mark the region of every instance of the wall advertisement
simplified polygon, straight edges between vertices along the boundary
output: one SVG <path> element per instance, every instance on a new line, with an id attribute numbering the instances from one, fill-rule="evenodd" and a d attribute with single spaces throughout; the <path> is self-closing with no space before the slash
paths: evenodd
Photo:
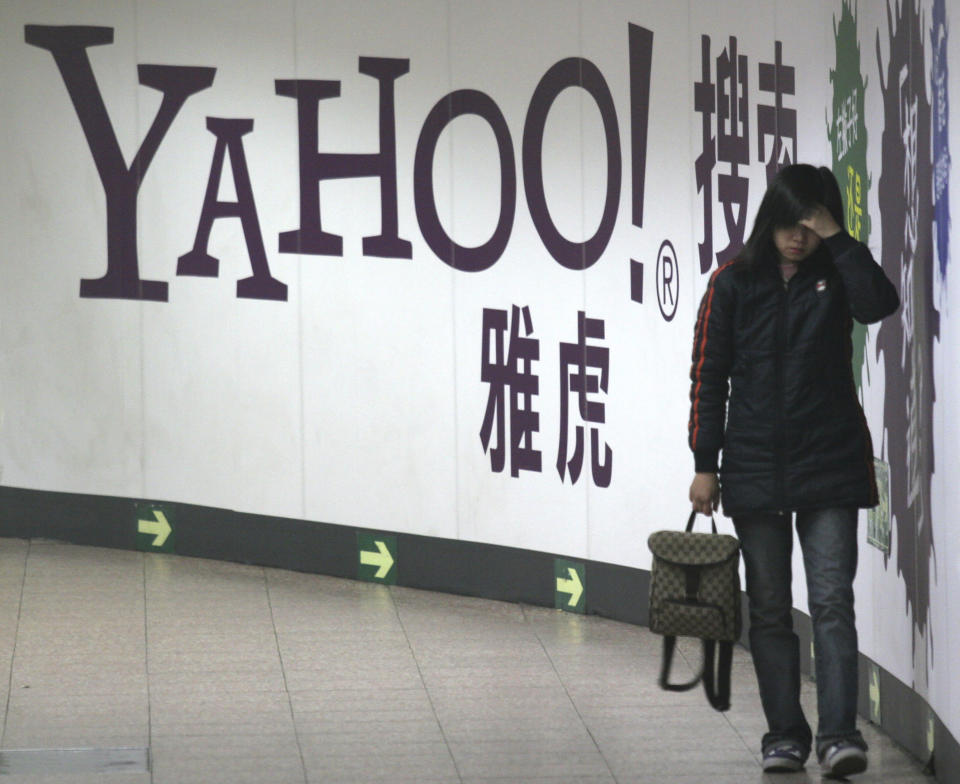
<path id="1" fill-rule="evenodd" d="M 0 205 L 0 479 L 11 487 L 169 500 L 314 521 L 511 546 L 648 569 L 647 534 L 684 521 L 692 463 L 686 444 L 690 350 L 697 308 L 710 272 L 739 252 L 768 180 L 787 162 L 830 165 L 844 192 L 847 231 L 869 246 L 901 293 L 902 309 L 877 326 L 855 326 L 852 364 L 884 479 L 884 509 L 861 519 L 864 546 L 857 584 L 861 650 L 929 700 L 956 737 L 960 728 L 956 667 L 942 653 L 956 643 L 949 599 L 957 546 L 946 537 L 960 456 L 942 434 L 956 429 L 954 355 L 959 328 L 952 276 L 950 77 L 952 0 L 765 2 L 668 4 L 619 0 L 418 0 L 414 2 L 318 0 L 147 3 L 137 0 L 61 3 L 12 0 L 0 6 L 0 158 L 4 179 Z M 145 511 L 148 533 L 161 523 Z"/>

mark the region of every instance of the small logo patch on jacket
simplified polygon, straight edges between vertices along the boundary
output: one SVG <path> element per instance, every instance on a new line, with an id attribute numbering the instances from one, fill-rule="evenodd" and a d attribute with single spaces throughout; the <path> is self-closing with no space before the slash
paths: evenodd
<path id="1" fill-rule="evenodd" d="M 827 281 L 824 279 L 819 279 L 816 283 L 815 287 L 818 294 L 821 294 L 825 292 L 827 288 Z"/>

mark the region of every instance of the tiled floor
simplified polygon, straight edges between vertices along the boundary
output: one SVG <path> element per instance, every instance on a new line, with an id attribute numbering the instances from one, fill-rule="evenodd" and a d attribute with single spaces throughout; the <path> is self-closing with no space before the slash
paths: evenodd
<path id="1" fill-rule="evenodd" d="M 736 651 L 732 711 L 722 715 L 708 708 L 701 692 L 665 693 L 655 686 L 661 643 L 644 628 L 558 611 L 211 561 L 0 538 L 0 706 L 4 709 L 1 747 L 11 761 L 0 782 L 58 782 L 122 784 L 288 784 L 322 782 L 518 782 L 641 782 L 655 784 L 764 782 L 756 753 L 762 723 L 749 654 Z M 863 728 L 871 746 L 871 771 L 857 779 L 863 782 L 927 782 L 918 765 L 869 724 Z M 103 771 L 90 764 L 92 752 L 66 761 L 63 752 L 25 757 L 9 750 L 95 748 L 100 759 L 112 749 L 149 749 L 150 771 L 134 765 Z M 815 765 L 805 773 L 774 778 L 783 784 L 820 780 Z M 72 765 L 73 775 L 52 775 L 56 765 Z M 805 685 L 805 699 L 813 714 L 813 687 Z"/>

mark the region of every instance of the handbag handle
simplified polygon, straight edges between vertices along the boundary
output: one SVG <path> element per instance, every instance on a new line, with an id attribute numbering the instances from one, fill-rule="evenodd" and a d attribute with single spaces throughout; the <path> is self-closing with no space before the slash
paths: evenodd
<path id="1" fill-rule="evenodd" d="M 685 530 L 688 533 L 692 531 L 697 512 L 695 509 L 690 513 Z M 712 533 L 717 535 L 718 531 L 714 515 L 710 514 Z"/>

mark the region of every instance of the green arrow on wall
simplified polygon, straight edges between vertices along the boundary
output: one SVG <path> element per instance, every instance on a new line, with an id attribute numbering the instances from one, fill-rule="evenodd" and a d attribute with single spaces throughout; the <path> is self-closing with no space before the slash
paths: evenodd
<path id="1" fill-rule="evenodd" d="M 869 694 L 870 710 L 870 721 L 876 724 L 881 724 L 881 700 L 880 687 L 879 668 L 876 664 L 872 664 L 870 668 Z"/>
<path id="2" fill-rule="evenodd" d="M 163 546 L 169 537 L 172 529 L 164 513 L 159 510 L 154 510 L 152 520 L 144 520 L 142 519 L 138 521 L 138 532 L 142 534 L 146 534 L 154 536 L 152 546 L 159 548 Z"/>
<path id="3" fill-rule="evenodd" d="M 583 592 L 583 586 L 575 569 L 573 568 L 568 568 L 569 579 L 557 578 L 557 591 L 560 593 L 569 594 L 569 599 L 566 606 L 573 608 L 578 604 Z"/>
<path id="4" fill-rule="evenodd" d="M 586 580 L 584 564 L 572 562 L 561 559 L 555 559 L 554 573 L 555 583 L 555 608 L 583 614 L 585 606 Z"/>
<path id="5" fill-rule="evenodd" d="M 387 536 L 363 533 L 358 533 L 359 568 L 358 577 L 363 580 L 395 584 L 397 577 L 397 536 Z"/>
<path id="6" fill-rule="evenodd" d="M 174 527 L 167 510 L 153 504 L 136 504 L 136 532 L 137 548 L 144 551 L 174 552 Z"/>
<path id="7" fill-rule="evenodd" d="M 374 544 L 378 551 L 374 552 L 363 550 L 360 553 L 360 563 L 364 565 L 377 567 L 377 571 L 373 576 L 377 579 L 384 579 L 394 564 L 394 560 L 384 542 L 379 540 L 375 540 Z"/>

